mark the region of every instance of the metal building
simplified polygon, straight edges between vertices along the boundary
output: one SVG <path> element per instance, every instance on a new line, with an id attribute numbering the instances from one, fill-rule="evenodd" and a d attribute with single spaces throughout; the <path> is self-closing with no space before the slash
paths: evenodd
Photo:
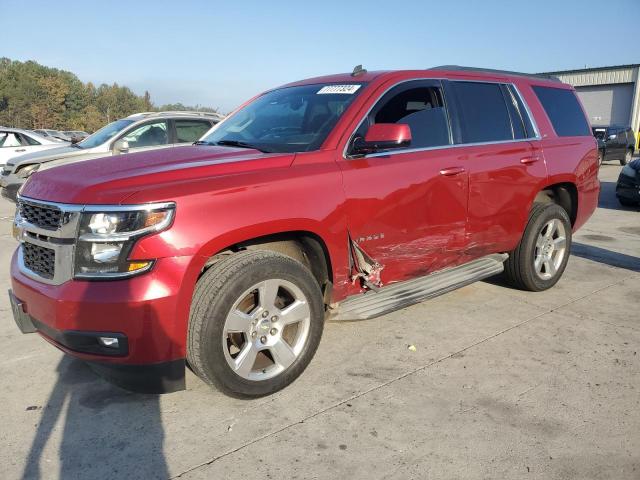
<path id="1" fill-rule="evenodd" d="M 554 75 L 564 82 L 574 86 L 586 110 L 592 125 L 609 125 L 616 124 L 624 126 L 631 126 L 636 134 L 640 131 L 640 64 L 623 65 L 551 72 L 544 73 Z"/>

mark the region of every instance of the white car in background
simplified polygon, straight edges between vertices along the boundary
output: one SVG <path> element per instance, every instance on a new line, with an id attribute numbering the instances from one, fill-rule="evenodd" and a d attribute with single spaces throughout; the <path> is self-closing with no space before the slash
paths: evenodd
<path id="1" fill-rule="evenodd" d="M 60 142 L 55 140 L 48 139 L 28 130 L 0 127 L 0 166 L 4 166 L 9 160 L 22 155 L 38 152 L 58 147 L 60 147 Z"/>
<path id="2" fill-rule="evenodd" d="M 40 169 L 54 168 L 58 165 L 86 161 L 108 156 L 155 149 L 167 148 L 194 143 L 225 117 L 216 113 L 192 112 L 180 111 L 178 112 L 147 112 L 135 114 L 112 122 L 76 144 L 56 143 L 57 148 L 44 152 L 39 152 L 21 156 L 7 163 L 2 170 L 0 184 L 2 197 L 15 201 L 20 186 L 34 173 Z"/>

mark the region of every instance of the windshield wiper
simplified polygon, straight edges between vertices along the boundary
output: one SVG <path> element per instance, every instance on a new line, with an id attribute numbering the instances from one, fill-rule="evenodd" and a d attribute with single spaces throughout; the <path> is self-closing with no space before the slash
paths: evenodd
<path id="1" fill-rule="evenodd" d="M 254 149 L 264 153 L 273 153 L 265 149 L 257 147 L 253 145 L 246 142 L 234 140 L 221 140 L 212 144 L 216 145 L 236 147 Z"/>
<path id="2" fill-rule="evenodd" d="M 206 141 L 196 141 L 192 144 L 195 145 L 215 145 L 215 143 Z"/>

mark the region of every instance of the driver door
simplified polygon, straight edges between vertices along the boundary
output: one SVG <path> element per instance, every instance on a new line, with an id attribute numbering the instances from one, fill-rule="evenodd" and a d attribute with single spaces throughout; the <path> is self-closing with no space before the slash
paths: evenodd
<path id="1" fill-rule="evenodd" d="M 347 204 L 348 225 L 351 237 L 372 259 L 384 266 L 381 277 L 383 283 L 403 280 L 427 274 L 462 262 L 467 218 L 468 180 L 467 158 L 453 147 L 449 116 L 441 83 L 436 80 L 417 80 L 399 84 L 381 97 L 367 115 L 349 141 L 345 158 L 340 161 Z M 366 155 L 355 155 L 353 145 L 374 123 L 396 123 L 409 125 L 412 136 L 411 144 L 405 148 L 378 152 Z"/>

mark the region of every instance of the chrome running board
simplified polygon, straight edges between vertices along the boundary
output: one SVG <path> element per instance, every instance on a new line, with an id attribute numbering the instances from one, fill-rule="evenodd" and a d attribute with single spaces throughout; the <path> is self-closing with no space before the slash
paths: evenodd
<path id="1" fill-rule="evenodd" d="M 508 254 L 492 254 L 459 266 L 446 269 L 418 278 L 385 286 L 375 291 L 369 291 L 363 294 L 352 296 L 343 301 L 331 312 L 328 321 L 362 320 L 373 318 L 409 306 L 454 290 L 491 276 L 501 273 L 504 269 L 503 262 L 508 258 Z"/>

